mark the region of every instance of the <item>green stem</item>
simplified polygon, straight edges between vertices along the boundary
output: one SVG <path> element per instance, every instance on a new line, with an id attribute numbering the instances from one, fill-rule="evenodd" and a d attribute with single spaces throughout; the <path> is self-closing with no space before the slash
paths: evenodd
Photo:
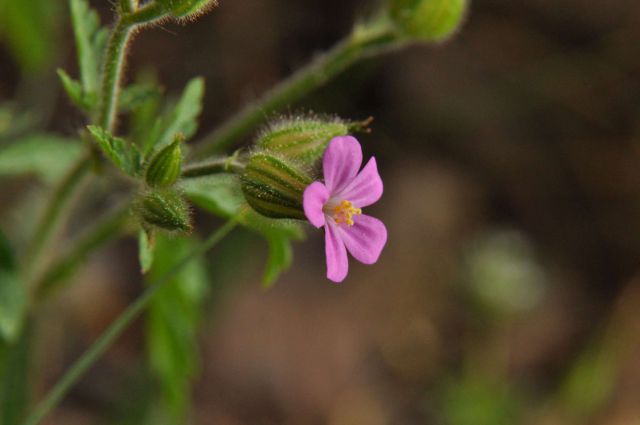
<path id="1" fill-rule="evenodd" d="M 217 158 L 210 160 L 188 165 L 182 170 L 182 178 L 192 178 L 222 173 L 232 173 L 239 174 L 243 172 L 244 168 L 244 164 L 237 162 L 233 156 L 229 158 Z"/>
<path id="2" fill-rule="evenodd" d="M 147 306 L 157 292 L 175 277 L 178 272 L 191 260 L 203 254 L 213 247 L 231 231 L 237 224 L 235 220 L 230 220 L 214 232 L 201 244 L 186 256 L 169 271 L 156 281 L 117 318 L 101 335 L 92 345 L 71 367 L 49 392 L 43 401 L 38 404 L 33 412 L 26 420 L 23 425 L 36 425 L 59 403 L 69 390 L 80 378 L 100 357 L 114 342 L 122 333 L 142 312 Z"/>
<path id="3" fill-rule="evenodd" d="M 220 152 L 229 147 L 241 137 L 263 121 L 266 115 L 299 99 L 313 90 L 322 86 L 339 74 L 363 58 L 378 55 L 397 43 L 393 26 L 387 21 L 381 20 L 373 23 L 369 26 L 358 27 L 351 35 L 324 54 L 320 56 L 266 93 L 260 99 L 248 105 L 223 125 L 204 138 L 195 148 L 195 156 L 202 157 Z"/>
<path id="4" fill-rule="evenodd" d="M 92 166 L 91 155 L 84 155 L 74 166 L 60 183 L 52 195 L 47 206 L 45 208 L 28 247 L 26 256 L 27 260 L 25 266 L 28 266 L 29 274 L 27 281 L 31 277 L 37 275 L 38 269 L 42 255 L 66 217 L 69 213 L 69 207 L 76 191 L 81 187 Z"/>
<path id="5" fill-rule="evenodd" d="M 69 278 L 73 273 L 94 250 L 106 243 L 119 237 L 129 215 L 129 202 L 124 205 L 119 207 L 113 211 L 108 213 L 92 225 L 92 227 L 76 240 L 72 243 L 72 247 L 63 257 L 59 259 L 45 271 L 35 286 L 35 301 L 42 300 L 58 289 L 62 281 Z"/>

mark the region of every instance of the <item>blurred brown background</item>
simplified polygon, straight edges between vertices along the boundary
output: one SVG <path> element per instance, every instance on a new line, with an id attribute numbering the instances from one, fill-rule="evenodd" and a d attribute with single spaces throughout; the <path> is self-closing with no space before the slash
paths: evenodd
<path id="1" fill-rule="evenodd" d="M 360 136 L 366 155 L 376 155 L 387 190 L 380 202 L 368 211 L 386 222 L 390 240 L 378 264 L 366 267 L 352 260 L 349 278 L 339 286 L 325 280 L 322 233 L 309 228 L 309 238 L 296 246 L 294 265 L 270 291 L 262 291 L 259 281 L 266 254 L 261 240 L 240 230 L 211 255 L 213 293 L 201 339 L 201 372 L 194 387 L 193 423 L 222 425 L 261 424 L 401 425 L 424 424 L 480 425 L 505 424 L 640 424 L 640 119 L 640 3 L 629 0 L 601 2 L 582 0 L 475 0 L 459 35 L 443 45 L 414 47 L 357 66 L 289 110 L 325 112 L 356 119 L 374 116 L 373 133 Z M 204 133 L 348 33 L 355 19 L 375 9 L 372 1 L 237 1 L 222 1 L 218 9 L 189 26 L 167 25 L 139 34 L 131 51 L 128 78 L 154 67 L 168 93 L 177 92 L 192 75 L 204 75 L 208 84 L 200 132 Z M 56 319 L 40 327 L 38 391 L 48 388 L 53 381 L 140 290 L 135 243 L 129 240 L 111 246 L 93 259 L 73 287 L 47 306 Z M 142 331 L 136 327 L 81 381 L 48 424 L 140 423 L 132 412 L 145 403 Z M 0 100 L 14 99 L 41 112 L 40 126 L 67 134 L 83 123 L 56 86 L 53 64 L 75 72 L 73 41 L 62 2 L 54 32 L 58 45 L 46 71 L 24 73 L 6 45 L 0 44 Z M 112 19 L 109 1 L 93 1 L 107 23 Z M 208 215 L 197 216 L 200 227 L 212 227 Z M 11 199 L 15 186 L 4 186 L 2 199 Z"/>

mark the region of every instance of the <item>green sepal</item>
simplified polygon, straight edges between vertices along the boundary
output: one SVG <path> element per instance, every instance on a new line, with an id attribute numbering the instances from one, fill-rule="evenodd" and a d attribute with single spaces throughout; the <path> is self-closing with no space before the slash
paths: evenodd
<path id="1" fill-rule="evenodd" d="M 144 225 L 150 226 L 165 230 L 172 231 L 190 232 L 192 229 L 188 204 L 179 193 L 173 190 L 155 190 L 142 194 L 136 203 L 137 212 Z"/>
<path id="2" fill-rule="evenodd" d="M 177 181 L 181 174 L 182 156 L 181 144 L 184 139 L 184 135 L 178 134 L 172 143 L 163 148 L 153 156 L 145 173 L 145 180 L 148 185 L 152 187 L 167 187 L 172 185 Z"/>
<path id="3" fill-rule="evenodd" d="M 404 35 L 408 37 L 423 41 L 432 42 L 443 41 L 452 36 L 460 25 L 464 17 L 468 4 L 468 0 L 391 0 L 390 5 L 390 11 L 392 17 Z"/>
<path id="4" fill-rule="evenodd" d="M 265 216 L 273 218 L 284 218 L 305 219 L 302 201 L 304 189 L 313 182 L 309 175 L 294 162 L 270 152 L 259 152 L 252 155 L 241 177 L 241 186 L 243 194 L 248 204 L 256 211 Z"/>

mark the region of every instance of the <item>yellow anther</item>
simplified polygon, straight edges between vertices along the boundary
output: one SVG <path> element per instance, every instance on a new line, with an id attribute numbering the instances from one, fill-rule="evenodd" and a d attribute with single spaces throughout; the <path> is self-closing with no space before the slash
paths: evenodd
<path id="1" fill-rule="evenodd" d="M 361 215 L 361 209 L 353 206 L 352 202 L 347 200 L 343 200 L 340 204 L 334 207 L 333 212 L 334 212 L 333 217 L 337 225 L 338 224 L 344 223 L 348 226 L 354 226 L 353 215 Z"/>

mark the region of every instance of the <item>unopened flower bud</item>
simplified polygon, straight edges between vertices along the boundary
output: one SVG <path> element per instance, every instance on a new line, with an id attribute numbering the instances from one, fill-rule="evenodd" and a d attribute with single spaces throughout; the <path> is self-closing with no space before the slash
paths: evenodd
<path id="1" fill-rule="evenodd" d="M 191 19 L 203 14 L 206 13 L 217 5 L 217 0 L 156 0 L 165 10 L 169 14 L 177 19 Z"/>
<path id="2" fill-rule="evenodd" d="M 455 31 L 459 26 L 464 16 L 468 4 L 468 0 L 389 0 L 391 16 L 406 36 L 424 41 L 433 42 L 442 41 L 453 35 Z"/>
<path id="3" fill-rule="evenodd" d="M 173 142 L 163 148 L 153 156 L 145 172 L 145 180 L 148 185 L 152 187 L 167 187 L 173 185 L 178 179 L 181 172 L 182 158 L 181 143 L 185 138 L 180 134 L 175 137 Z"/>
<path id="4" fill-rule="evenodd" d="M 292 117 L 279 120 L 273 123 L 261 133 L 256 143 L 258 147 L 266 151 L 272 152 L 300 163 L 311 165 L 321 158 L 327 145 L 332 138 L 346 135 L 351 132 L 365 130 L 371 119 L 356 123 L 345 121 L 335 118 L 307 117 Z"/>
<path id="5" fill-rule="evenodd" d="M 171 231 L 182 231 L 187 232 L 191 231 L 192 227 L 190 222 L 189 209 L 186 202 L 179 193 L 171 190 L 163 190 L 149 192 L 141 196 L 137 203 L 137 210 L 144 224 Z"/>
<path id="6" fill-rule="evenodd" d="M 303 191 L 313 181 L 310 176 L 292 161 L 269 152 L 257 152 L 250 158 L 241 177 L 241 185 L 244 196 L 250 206 L 259 213 L 265 216 L 273 218 L 286 218 L 305 219 L 302 203 Z"/>

